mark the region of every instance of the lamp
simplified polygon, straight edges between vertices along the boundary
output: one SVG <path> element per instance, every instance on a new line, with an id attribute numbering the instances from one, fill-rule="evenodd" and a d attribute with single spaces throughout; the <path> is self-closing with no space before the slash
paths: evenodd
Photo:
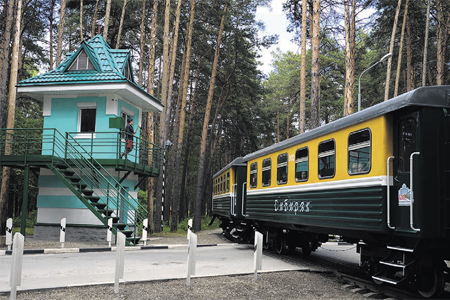
<path id="1" fill-rule="evenodd" d="M 383 61 L 387 58 L 393 55 L 391 54 L 393 53 L 389 53 L 385 55 L 384 55 L 379 61 L 372 65 L 370 67 L 363 71 L 359 77 L 358 86 L 358 112 L 360 111 L 361 107 L 361 95 L 360 91 L 361 83 L 360 83 L 362 75 L 370 69 Z"/>

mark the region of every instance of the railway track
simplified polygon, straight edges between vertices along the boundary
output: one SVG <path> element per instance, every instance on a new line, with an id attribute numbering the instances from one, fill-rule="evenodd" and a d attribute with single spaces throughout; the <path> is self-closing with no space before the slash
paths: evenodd
<path id="1" fill-rule="evenodd" d="M 302 255 L 301 251 L 298 247 L 293 253 L 287 254 L 278 254 L 274 251 L 270 250 L 264 250 L 264 255 L 275 257 L 289 263 L 305 267 L 311 266 L 315 268 L 319 267 L 326 272 L 335 274 L 337 280 L 342 283 L 343 287 L 351 290 L 355 293 L 361 294 L 361 298 L 380 299 L 417 299 L 421 297 L 417 293 L 386 284 L 376 284 L 372 279 L 367 279 L 364 273 L 357 264 L 351 263 L 347 263 L 338 259 L 329 259 L 313 254 L 306 256 Z M 440 299 L 450 299 L 450 284 L 446 283 L 445 290 Z"/>

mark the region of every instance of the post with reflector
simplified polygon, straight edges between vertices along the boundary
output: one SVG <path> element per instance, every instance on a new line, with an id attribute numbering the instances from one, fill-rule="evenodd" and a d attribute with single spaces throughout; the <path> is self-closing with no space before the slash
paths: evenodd
<path id="1" fill-rule="evenodd" d="M 13 225 L 12 218 L 8 218 L 6 222 L 6 245 L 8 246 L 8 250 L 11 250 L 12 240 L 12 229 Z"/>
<path id="2" fill-rule="evenodd" d="M 263 240 L 263 236 L 260 232 L 256 231 L 255 230 L 254 253 L 254 281 L 258 280 L 257 279 L 257 271 L 262 269 L 262 256 Z"/>
<path id="3" fill-rule="evenodd" d="M 21 233 L 17 233 L 14 235 L 12 259 L 12 264 L 10 276 L 10 284 L 11 288 L 10 297 L 11 300 L 15 300 L 16 296 L 17 286 L 21 286 L 22 267 L 22 263 L 24 244 L 24 237 Z"/>
<path id="4" fill-rule="evenodd" d="M 123 233 L 119 232 L 117 234 L 116 256 L 115 275 L 115 280 L 114 291 L 117 295 L 119 292 L 119 280 L 124 278 L 124 266 L 125 244 L 125 236 Z"/>
<path id="5" fill-rule="evenodd" d="M 112 233 L 112 225 L 113 221 L 112 218 L 109 218 L 108 221 L 107 236 L 107 240 L 109 244 L 109 247 L 111 247 Z"/>
<path id="6" fill-rule="evenodd" d="M 66 218 L 62 218 L 64 219 L 61 219 L 60 235 L 60 239 L 61 247 L 64 248 L 65 239 L 66 229 Z"/>
<path id="7" fill-rule="evenodd" d="M 146 246 L 147 238 L 148 222 L 148 218 L 147 218 L 143 220 L 143 225 L 142 238 L 144 245 L 145 246 Z"/>
<path id="8" fill-rule="evenodd" d="M 190 279 L 191 275 L 195 275 L 196 255 L 197 239 L 197 235 L 193 233 L 190 231 L 188 231 L 189 236 L 188 241 L 189 239 L 188 250 L 188 261 L 187 282 L 187 286 L 190 286 Z"/>

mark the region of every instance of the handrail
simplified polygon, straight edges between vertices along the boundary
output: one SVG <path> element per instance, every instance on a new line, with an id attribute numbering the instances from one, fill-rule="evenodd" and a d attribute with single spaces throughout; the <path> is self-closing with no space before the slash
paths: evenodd
<path id="1" fill-rule="evenodd" d="M 410 156 L 410 226 L 412 230 L 419 232 L 420 230 L 421 229 L 414 228 L 413 221 L 413 205 L 414 201 L 413 184 L 413 173 L 414 175 L 413 168 L 413 163 L 414 155 L 418 155 L 421 153 L 419 152 L 413 152 Z"/>
<path id="2" fill-rule="evenodd" d="M 393 156 L 391 156 L 387 158 L 387 224 L 388 228 L 393 229 L 395 229 L 396 228 L 390 225 L 390 159 L 394 159 L 395 157 Z"/>
<path id="3" fill-rule="evenodd" d="M 233 184 L 232 187 L 230 200 L 231 200 L 230 206 L 231 205 L 230 209 L 231 215 L 235 216 L 237 214 L 235 214 L 236 196 L 236 189 L 237 183 Z"/>
<path id="4" fill-rule="evenodd" d="M 115 211 L 117 217 L 120 217 L 118 212 L 126 211 L 126 215 L 121 216 L 133 222 L 135 234 L 137 236 L 136 232 L 140 226 L 140 221 L 146 218 L 145 208 L 121 186 L 117 180 L 92 156 L 96 153 L 93 146 L 90 152 L 85 149 L 85 145 L 81 143 L 72 134 L 66 134 L 66 137 L 53 127 L 49 129 L 0 129 L 0 156 L 7 154 L 2 152 L 4 143 L 8 150 L 8 155 L 21 155 L 26 161 L 28 155 L 51 155 L 51 161 L 52 165 L 63 162 L 69 168 L 80 176 L 82 182 L 92 188 L 95 195 L 105 197 L 102 202 L 106 201 L 107 208 Z M 144 148 L 151 151 L 151 157 L 152 165 L 157 168 L 159 164 L 158 155 L 160 148 L 144 140 L 138 139 L 137 147 L 144 143 Z M 117 150 L 121 144 L 120 135 L 116 135 L 119 137 L 115 143 Z M 93 139 L 89 139 L 92 146 L 93 144 Z M 109 136 L 117 134 L 109 132 Z M 148 151 L 145 158 L 150 156 Z M 59 157 L 62 161 L 54 160 Z M 105 218 L 111 217 L 105 214 Z M 148 145 L 152 145 L 151 149 Z M 132 204 L 128 199 L 132 200 Z"/>

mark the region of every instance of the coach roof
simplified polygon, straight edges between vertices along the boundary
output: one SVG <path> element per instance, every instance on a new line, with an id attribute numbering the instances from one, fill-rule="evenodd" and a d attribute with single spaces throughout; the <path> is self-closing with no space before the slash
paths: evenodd
<path id="1" fill-rule="evenodd" d="M 409 106 L 420 106 L 443 107 L 450 108 L 450 86 L 434 86 L 432 87 L 422 87 L 396 97 L 371 107 L 329 123 L 286 140 L 249 154 L 243 158 L 243 163 L 251 160 L 292 146 L 309 140 L 362 122 Z"/>
<path id="2" fill-rule="evenodd" d="M 233 161 L 223 168 L 213 176 L 213 178 L 217 177 L 225 171 L 233 166 L 246 166 L 246 163 L 243 162 L 243 158 L 241 157 L 239 157 L 233 160 Z"/>

